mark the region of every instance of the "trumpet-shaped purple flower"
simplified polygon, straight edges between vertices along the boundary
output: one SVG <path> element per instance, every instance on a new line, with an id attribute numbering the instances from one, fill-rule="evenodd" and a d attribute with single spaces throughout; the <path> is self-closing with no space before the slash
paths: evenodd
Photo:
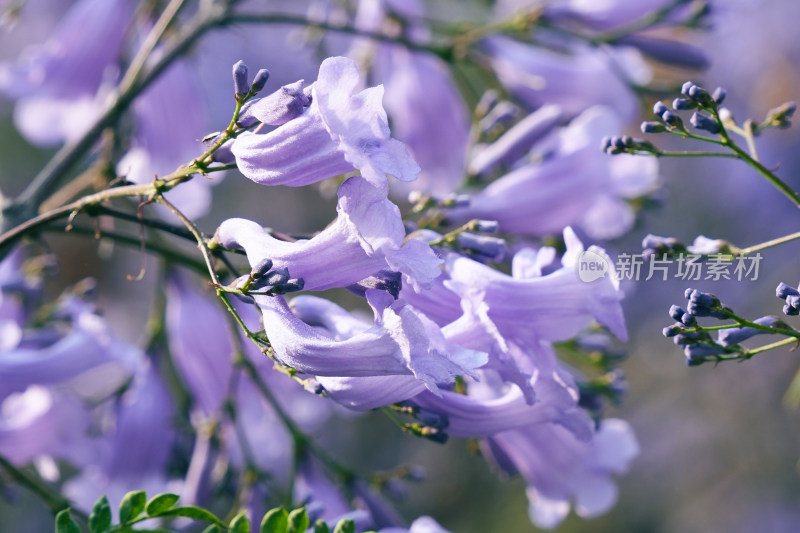
<path id="1" fill-rule="evenodd" d="M 485 304 L 488 318 L 503 338 L 516 341 L 523 345 L 534 345 L 541 340 L 554 342 L 569 339 L 594 319 L 611 330 L 619 338 L 625 340 L 627 336 L 620 301 L 622 297 L 617 281 L 611 275 L 589 283 L 580 280 L 577 270 L 579 256 L 585 249 L 570 227 L 563 232 L 567 250 L 562 260 L 562 268 L 544 276 L 538 276 L 540 265 L 525 251 L 529 264 L 523 265 L 522 259 L 516 261 L 513 277 L 473 260 L 453 254 L 446 258 L 445 271 L 449 278 L 442 283 L 464 300 L 472 301 L 471 309 L 478 310 Z M 437 313 L 431 301 L 420 297 L 414 290 L 404 289 L 400 295 L 425 312 Z M 605 252 L 593 246 L 590 250 L 605 257 Z"/>
<path id="2" fill-rule="evenodd" d="M 439 398 L 426 391 L 411 399 L 412 403 L 423 409 L 443 416 L 447 421 L 446 433 L 458 437 L 486 437 L 506 431 L 544 423 L 558 424 L 566 428 L 581 440 L 589 440 L 592 435 L 593 423 L 585 411 L 578 407 L 578 392 L 571 377 L 552 364 L 543 363 L 531 381 L 537 397 L 533 403 L 527 400 L 523 391 L 515 385 L 510 385 L 498 379 L 498 375 L 483 371 L 481 382 L 468 384 L 468 396 L 445 391 Z M 553 353 L 552 362 L 556 363 Z"/>
<path id="3" fill-rule="evenodd" d="M 390 137 L 387 118 L 382 106 L 383 86 L 368 88 L 354 94 L 359 84 L 359 74 L 354 61 L 343 57 L 327 58 L 321 65 L 318 78 L 311 88 L 311 104 L 303 114 L 265 134 L 242 134 L 231 147 L 238 166 L 245 176 L 256 182 L 267 185 L 303 186 L 334 176 L 360 170 L 362 175 L 375 185 L 386 187 L 386 175 L 390 174 L 403 181 L 413 181 L 420 170 L 402 143 Z"/>
<path id="4" fill-rule="evenodd" d="M 386 268 L 407 274 L 412 283 L 427 285 L 440 274 L 440 261 L 425 242 L 410 238 L 404 244 L 405 232 L 398 209 L 386 196 L 386 190 L 376 187 L 362 177 L 352 177 L 339 187 L 338 218 L 327 228 L 311 239 L 294 242 L 281 241 L 272 237 L 258 224 L 242 219 L 230 219 L 223 222 L 217 233 L 217 240 L 226 247 L 244 249 L 252 266 L 266 259 L 271 259 L 275 268 L 287 267 L 292 277 L 304 279 L 306 290 L 321 290 L 354 284 Z"/>
<path id="5" fill-rule="evenodd" d="M 406 192 L 412 189 L 443 197 L 456 189 L 463 179 L 469 133 L 469 119 L 466 107 L 448 72 L 447 67 L 442 61 L 429 55 L 413 52 L 397 46 L 381 46 L 375 66 L 378 79 L 384 81 L 386 87 L 385 106 L 392 119 L 392 129 L 395 136 L 406 144 L 422 169 L 418 180 L 410 184 L 394 184 Z"/>
<path id="6" fill-rule="evenodd" d="M 586 111 L 561 131 L 556 151 L 539 164 L 528 164 L 513 170 L 474 195 L 468 207 L 452 210 L 452 216 L 456 221 L 476 218 L 496 220 L 504 232 L 541 236 L 559 232 L 568 225 L 578 225 L 593 238 L 606 239 L 618 236 L 631 228 L 635 215 L 624 199 L 637 197 L 653 189 L 657 178 L 658 164 L 655 159 L 623 154 L 610 159 L 598 149 L 600 139 L 612 129 L 622 127 L 616 115 L 608 108 L 596 107 Z"/>
<path id="7" fill-rule="evenodd" d="M 67 315 L 72 323 L 71 330 L 65 334 L 42 335 L 43 341 L 23 342 L 18 346 L 0 353 L 0 399 L 14 392 L 20 392 L 32 385 L 60 385 L 73 383 L 76 379 L 92 371 L 94 375 L 87 381 L 83 381 L 78 385 L 81 393 L 90 396 L 122 383 L 140 354 L 136 349 L 121 342 L 113 336 L 104 320 L 94 313 L 88 305 L 73 298 L 68 298 L 63 306 L 63 313 Z"/>
<path id="8" fill-rule="evenodd" d="M 37 144 L 48 145 L 77 138 L 86 131 L 104 103 L 97 93 L 110 68 L 118 58 L 132 11 L 132 4 L 127 0 L 82 0 L 73 5 L 45 43 L 22 56 L 17 64 L 0 66 L 0 90 L 19 101 L 15 111 L 15 122 L 25 137 Z"/>
<path id="9" fill-rule="evenodd" d="M 75 451 L 76 445 L 83 446 L 81 439 L 90 422 L 88 411 L 82 407 L 78 399 L 67 394 L 60 394 L 34 384 L 21 393 L 13 394 L 0 401 L 0 454 L 16 465 L 22 465 L 42 455 L 50 455 L 62 458 L 70 458 Z"/>
<path id="10" fill-rule="evenodd" d="M 296 315 L 282 297 L 255 297 L 263 315 L 264 326 L 277 358 L 288 366 L 314 376 L 355 377 L 412 375 L 433 392 L 438 392 L 438 384 L 452 383 L 456 375 L 471 374 L 473 369 L 485 363 L 485 355 L 449 345 L 438 326 L 406 304 L 381 291 L 367 290 L 367 297 L 375 315 L 374 324 L 357 324 L 332 302 L 309 296 L 296 297 L 292 302 L 301 311 Z M 305 323 L 298 315 L 305 317 L 312 323 Z"/>
<path id="11" fill-rule="evenodd" d="M 232 358 L 233 346 L 225 329 L 226 319 L 214 302 L 191 286 L 189 281 L 177 273 L 171 273 L 167 286 L 166 324 L 171 356 L 176 367 L 194 400 L 208 417 L 218 414 L 227 393 L 232 369 Z"/>
<path id="12" fill-rule="evenodd" d="M 618 493 L 610 475 L 624 473 L 640 448 L 630 427 L 626 422 L 617 419 L 606 419 L 589 442 L 579 441 L 571 432 L 556 424 L 539 424 L 494 435 L 484 442 L 484 453 L 501 469 L 510 474 L 519 472 L 528 484 L 529 516 L 535 525 L 548 529 L 556 527 L 568 514 L 572 502 L 578 515 L 587 518 L 596 516 L 605 512 L 614 504 Z"/>
<path id="13" fill-rule="evenodd" d="M 625 76 L 637 83 L 647 83 L 651 76 L 649 68 L 635 49 L 609 50 L 578 48 L 570 54 L 557 53 L 541 47 L 536 47 L 502 36 L 495 35 L 481 41 L 483 49 L 490 57 L 491 64 L 499 79 L 514 95 L 531 108 L 537 108 L 547 104 L 559 104 L 568 115 L 577 115 L 593 105 L 600 104 L 611 107 L 626 121 L 638 116 L 638 101 L 618 73 L 620 68 L 625 71 Z"/>

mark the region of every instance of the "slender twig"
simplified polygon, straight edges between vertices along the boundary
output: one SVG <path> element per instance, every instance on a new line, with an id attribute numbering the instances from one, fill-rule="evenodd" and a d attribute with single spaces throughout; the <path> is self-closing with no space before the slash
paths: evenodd
<path id="1" fill-rule="evenodd" d="M 800 239 L 800 232 L 799 232 L 788 235 L 767 241 L 746 248 L 738 249 L 738 255 L 744 255 L 753 253 L 789 242 Z"/>
<path id="2" fill-rule="evenodd" d="M 228 2 L 215 2 L 207 9 L 202 9 L 185 24 L 172 43 L 152 66 L 134 80 L 130 80 L 128 85 L 120 86 L 109 98 L 105 109 L 81 138 L 64 146 L 56 154 L 14 201 L 3 209 L 3 229 L 7 230 L 21 220 L 27 220 L 36 213 L 40 204 L 94 145 L 105 129 L 114 125 L 121 114 L 126 110 L 136 97 L 154 82 L 171 64 L 175 59 L 184 53 L 207 31 L 221 24 L 228 11 Z"/>
<path id="3" fill-rule="evenodd" d="M 321 21 L 312 21 L 304 16 L 287 14 L 230 13 L 223 18 L 224 24 L 250 23 L 261 24 L 276 24 L 297 25 L 315 29 L 338 32 L 388 43 L 401 45 L 412 50 L 434 54 L 448 60 L 452 55 L 453 49 L 451 45 L 437 45 L 429 43 L 421 43 L 402 37 L 395 37 L 381 33 L 366 31 L 350 25 L 337 24 Z"/>

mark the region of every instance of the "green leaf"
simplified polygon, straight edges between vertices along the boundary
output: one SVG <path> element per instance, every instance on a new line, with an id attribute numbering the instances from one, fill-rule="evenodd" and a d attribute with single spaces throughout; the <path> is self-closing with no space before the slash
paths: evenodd
<path id="1" fill-rule="evenodd" d="M 70 515 L 70 509 L 68 508 L 61 511 L 56 515 L 55 524 L 55 533 L 82 533 L 78 525 Z"/>
<path id="2" fill-rule="evenodd" d="M 91 533 L 103 533 L 110 527 L 112 520 L 112 515 L 109 501 L 105 495 L 98 499 L 94 505 L 88 520 L 88 525 Z"/>
<path id="3" fill-rule="evenodd" d="M 335 526 L 334 533 L 355 533 L 355 524 L 353 520 L 349 518 L 343 519 Z"/>
<path id="4" fill-rule="evenodd" d="M 309 527 L 310 521 L 305 508 L 294 509 L 288 516 L 289 526 L 289 533 L 304 533 Z"/>
<path id="5" fill-rule="evenodd" d="M 269 510 L 263 518 L 260 527 L 260 533 L 287 533 L 288 529 L 288 512 L 282 507 Z"/>
<path id="6" fill-rule="evenodd" d="M 151 516 L 158 517 L 185 517 L 197 520 L 208 522 L 216 525 L 223 529 L 227 529 L 227 526 L 221 520 L 208 510 L 194 506 L 183 506 L 169 509 Z"/>
<path id="7" fill-rule="evenodd" d="M 318 519 L 314 524 L 314 533 L 330 533 L 330 530 L 327 524 L 324 520 L 320 519 Z"/>
<path id="8" fill-rule="evenodd" d="M 251 526 L 250 522 L 246 515 L 242 512 L 235 517 L 234 517 L 229 526 L 230 533 L 249 533 Z"/>
<path id="9" fill-rule="evenodd" d="M 146 493 L 143 491 L 133 491 L 126 494 L 121 501 L 119 507 L 119 516 L 121 524 L 125 524 L 137 518 L 144 510 L 146 502 Z"/>
<path id="10" fill-rule="evenodd" d="M 202 533 L 221 533 L 221 531 L 217 525 L 213 524 L 211 524 L 205 529 L 204 529 Z"/>
<path id="11" fill-rule="evenodd" d="M 180 496 L 169 493 L 163 493 L 155 496 L 147 502 L 145 509 L 148 516 L 154 516 L 174 507 Z"/>

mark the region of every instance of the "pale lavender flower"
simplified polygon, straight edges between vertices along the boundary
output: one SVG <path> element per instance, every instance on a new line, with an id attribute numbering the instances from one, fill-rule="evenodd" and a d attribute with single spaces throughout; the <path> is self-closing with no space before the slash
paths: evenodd
<path id="1" fill-rule="evenodd" d="M 291 277 L 304 279 L 305 290 L 321 290 L 352 285 L 386 268 L 408 274 L 412 283 L 427 285 L 440 275 L 440 261 L 425 242 L 410 238 L 404 243 L 405 231 L 397 206 L 387 199 L 386 190 L 374 186 L 364 178 L 352 177 L 339 187 L 338 218 L 327 228 L 311 239 L 294 242 L 281 241 L 271 236 L 257 223 L 242 219 L 230 219 L 223 222 L 217 232 L 217 238 L 221 244 L 229 248 L 244 249 L 252 266 L 266 259 L 271 259 L 275 268 L 288 268 Z"/>
<path id="2" fill-rule="evenodd" d="M 563 232 L 567 250 L 562 260 L 562 268 L 544 276 L 537 276 L 537 268 L 519 266 L 513 273 L 518 276 L 527 275 L 531 277 L 513 277 L 468 258 L 454 254 L 446 257 L 445 270 L 450 279 L 444 281 L 444 285 L 463 299 L 473 302 L 471 309 L 478 310 L 484 302 L 489 310 L 487 316 L 503 337 L 525 344 L 541 340 L 560 341 L 571 338 L 594 319 L 611 330 L 622 341 L 627 338 L 620 301 L 622 297 L 616 278 L 610 275 L 590 283 L 581 281 L 577 273 L 578 259 L 585 248 L 570 227 Z M 404 289 L 401 295 L 414 305 L 428 313 L 433 302 L 420 298 L 412 291 Z M 589 250 L 606 257 L 600 248 L 593 246 Z"/>
<path id="3" fill-rule="evenodd" d="M 64 314 L 68 316 L 72 324 L 69 331 L 62 335 L 55 333 L 54 338 L 41 342 L 20 343 L 17 347 L 0 353 L 0 399 L 14 392 L 21 392 L 31 385 L 70 385 L 86 396 L 94 396 L 123 383 L 132 370 L 134 363 L 141 355 L 138 350 L 118 340 L 110 331 L 104 320 L 96 314 L 90 306 L 74 298 L 67 298 L 62 306 Z M 90 376 L 82 381 L 81 376 Z"/>
<path id="4" fill-rule="evenodd" d="M 557 20 L 564 19 L 571 19 L 592 27 L 598 30 L 607 30 L 636 21 L 670 4 L 670 0 L 614 0 L 608 1 L 586 0 L 560 0 L 548 5 L 547 15 Z M 531 4 L 530 0 L 504 0 L 503 4 Z M 675 20 L 681 12 L 685 13 L 686 9 L 681 9 L 674 12 L 668 20 Z"/>
<path id="5" fill-rule="evenodd" d="M 621 68 L 625 76 L 639 85 L 649 82 L 651 74 L 640 54 L 632 48 L 617 50 L 603 50 L 591 48 L 577 48 L 570 53 L 559 53 L 519 42 L 508 37 L 494 35 L 482 41 L 481 46 L 490 58 L 491 65 L 503 85 L 530 108 L 537 108 L 547 104 L 559 104 L 568 115 L 577 115 L 593 105 L 600 104 L 611 107 L 626 121 L 638 116 L 638 101 L 619 74 Z"/>
<path id="6" fill-rule="evenodd" d="M 354 377 L 413 375 L 432 391 L 438 392 L 438 384 L 452 383 L 456 375 L 471 374 L 473 369 L 485 363 L 485 355 L 449 345 L 438 326 L 403 302 L 395 300 L 385 292 L 368 289 L 367 298 L 375 314 L 374 325 L 360 328 L 342 319 L 342 314 L 332 302 L 309 296 L 296 297 L 296 305 L 304 309 L 300 312 L 309 318 L 331 312 L 337 319 L 327 325 L 336 325 L 336 330 L 323 329 L 304 322 L 291 310 L 282 297 L 255 297 L 263 313 L 264 326 L 277 358 L 285 364 L 302 372 L 317 376 Z"/>
<path id="7" fill-rule="evenodd" d="M 632 227 L 635 215 L 625 200 L 642 195 L 654 189 L 659 165 L 655 159 L 624 154 L 610 158 L 598 149 L 601 137 L 614 129 L 618 132 L 622 125 L 611 109 L 594 106 L 575 119 L 559 134 L 557 149 L 540 163 L 523 165 L 503 176 L 472 196 L 469 207 L 454 209 L 450 217 L 457 221 L 477 218 L 497 221 L 504 232 L 541 236 L 559 232 L 568 225 L 578 226 L 593 238 L 602 239 L 617 237 Z"/>
<path id="8" fill-rule="evenodd" d="M 195 402 L 208 417 L 218 415 L 228 390 L 232 372 L 233 346 L 228 332 L 226 318 L 216 303 L 210 299 L 217 297 L 213 293 L 203 294 L 192 286 L 188 279 L 174 271 L 168 278 L 166 294 L 167 295 L 165 321 L 171 356 L 177 370 Z"/>
<path id="9" fill-rule="evenodd" d="M 440 60 L 429 55 L 410 51 L 404 48 L 395 46 L 381 46 L 375 64 L 376 77 L 386 84 L 385 106 L 392 120 L 393 134 L 407 145 L 422 170 L 417 181 L 409 184 L 393 184 L 393 188 L 408 192 L 412 189 L 439 196 L 444 196 L 454 191 L 463 180 L 469 134 L 469 117 L 464 103 L 450 76 L 446 65 Z"/>
<path id="10" fill-rule="evenodd" d="M 539 527 L 549 529 L 556 527 L 568 514 L 572 502 L 578 515 L 587 518 L 599 515 L 609 510 L 616 500 L 618 490 L 610 476 L 626 472 L 631 461 L 638 455 L 639 447 L 631 428 L 626 422 L 616 419 L 606 419 L 601 424 L 593 438 L 587 442 L 580 441 L 569 431 L 557 424 L 539 424 L 494 435 L 484 442 L 483 452 L 500 468 L 510 474 L 519 472 L 528 484 L 529 514 L 532 522 Z"/>
<path id="11" fill-rule="evenodd" d="M 22 392 L 10 395 L 0 401 L 0 454 L 16 465 L 23 465 L 40 456 L 49 455 L 61 458 L 70 458 L 75 447 L 83 446 L 82 438 L 90 423 L 89 411 L 83 407 L 78 399 L 68 394 L 58 393 L 34 384 Z"/>
<path id="12" fill-rule="evenodd" d="M 469 164 L 469 174 L 480 175 L 487 174 L 497 166 L 510 164 L 518 160 L 529 151 L 533 145 L 552 131 L 563 119 L 563 113 L 558 105 L 546 105 L 526 117 L 507 131 L 493 143 L 482 147 L 472 158 Z"/>
<path id="13" fill-rule="evenodd" d="M 409 401 L 415 405 L 430 412 L 439 414 L 447 420 L 446 434 L 458 437 L 488 437 L 502 432 L 538 424 L 553 423 L 568 429 L 577 439 L 586 441 L 591 438 L 594 424 L 585 411 L 578 407 L 578 391 L 571 376 L 559 368 L 553 349 L 544 349 L 537 361 L 537 369 L 530 381 L 536 396 L 534 402 L 530 402 L 518 386 L 506 383 L 497 374 L 487 371 L 481 371 L 481 382 L 468 382 L 467 395 L 445 392 L 439 398 L 425 391 Z"/>
<path id="14" fill-rule="evenodd" d="M 0 66 L 0 90 L 19 101 L 15 109 L 15 123 L 26 138 L 36 144 L 49 145 L 78 138 L 85 132 L 102 109 L 104 103 L 98 91 L 118 59 L 133 9 L 129 0 L 82 0 L 74 4 L 44 43 L 26 52 L 16 64 L 7 64 Z"/>
<path id="15" fill-rule="evenodd" d="M 232 148 L 238 167 L 246 177 L 261 184 L 274 185 L 302 186 L 334 176 L 360 170 L 362 175 L 375 185 L 385 187 L 387 173 L 403 181 L 414 180 L 420 169 L 402 143 L 391 138 L 386 115 L 381 103 L 384 89 L 380 86 L 368 88 L 354 94 L 359 84 L 359 74 L 354 61 L 343 57 L 333 57 L 322 62 L 317 81 L 311 87 L 311 104 L 303 114 L 265 134 L 244 134 L 238 137 Z"/>

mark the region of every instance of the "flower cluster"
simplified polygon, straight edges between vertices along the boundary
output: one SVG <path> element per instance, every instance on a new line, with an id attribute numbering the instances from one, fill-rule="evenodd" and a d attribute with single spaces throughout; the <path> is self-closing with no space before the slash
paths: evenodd
<path id="1" fill-rule="evenodd" d="M 694 47 L 641 34 L 640 17 L 651 25 L 698 27 L 707 11 L 653 2 L 609 2 L 601 14 L 580 3 L 549 6 L 540 13 L 520 1 L 509 19 L 503 4 L 490 14 L 503 33 L 476 31 L 440 45 L 421 2 L 361 1 L 347 32 L 349 55 L 324 58 L 310 84 L 290 68 L 274 74 L 283 86 L 260 97 L 271 76 L 265 69 L 251 77 L 243 60 L 232 65 L 234 114 L 227 127 L 211 134 L 191 58 L 179 55 L 212 26 L 253 21 L 230 0 L 203 1 L 191 18 L 169 8 L 159 17 L 126 1 L 79 0 L 31 56 L 1 66 L 0 88 L 17 101 L 14 116 L 22 133 L 35 143 L 65 143 L 69 156 L 34 181 L 28 213 L 40 208 L 43 185 L 64 181 L 80 158 L 91 153 L 102 173 L 115 175 L 96 192 L 39 217 L 32 216 L 0 241 L 2 254 L 25 232 L 60 217 L 97 217 L 96 233 L 124 240 L 109 219 L 140 223 L 142 247 L 164 258 L 150 329 L 141 345 L 121 340 L 89 300 L 89 286 L 80 284 L 52 305 L 41 306 L 43 261 L 31 247 L 14 249 L 0 264 L 0 454 L 13 469 L 34 462 L 43 477 L 63 484 L 63 494 L 75 508 L 88 512 L 101 494 L 125 502 L 131 490 L 179 492 L 183 503 L 210 507 L 223 500 L 256 520 L 275 504 L 304 505 L 305 522 L 321 520 L 323 528 L 349 518 L 356 531 L 445 531 L 431 518 L 421 517 L 407 529 L 383 499 L 419 477 L 412 469 L 372 477 L 342 465 L 313 437 L 335 413 L 381 409 L 405 431 L 442 444 L 451 437 L 477 439 L 485 458 L 501 472 L 524 477 L 531 521 L 542 528 L 556 527 L 572 509 L 582 517 L 598 516 L 617 501 L 613 476 L 626 473 L 639 448 L 629 423 L 603 416 L 603 407 L 621 398 L 626 386 L 610 339 L 627 340 L 620 286 L 613 275 L 585 282 L 578 273 L 584 254 L 611 263 L 602 247 L 582 243 L 615 238 L 632 229 L 640 202 L 657 188 L 658 162 L 634 153 L 660 153 L 649 142 L 611 136 L 638 113 L 637 90 L 653 78 L 649 60 L 697 67 L 706 61 Z M 275 197 L 283 187 L 335 186 L 337 204 L 324 230 L 298 238 L 263 226 L 260 214 L 226 217 L 209 237 L 193 221 L 207 213 L 213 197 L 204 175 L 234 169 Z M 690 331 L 699 316 L 731 317 L 713 296 L 693 291 L 688 310 L 674 309 L 677 336 L 696 361 L 710 356 L 710 339 Z M 465 56 L 499 79 L 504 97 L 486 87 L 473 110 L 451 75 L 452 60 Z M 725 96 L 690 85 L 678 108 L 715 108 Z M 745 323 L 718 340 L 723 354 L 753 333 Z M 201 261 L 165 243 L 160 233 L 190 240 L 199 248 Z M 135 214 L 109 206 L 110 200 L 126 196 L 143 200 Z M 670 110 L 663 111 L 659 128 L 686 131 Z M 675 251 L 676 243 L 650 236 L 646 248 Z M 203 271 L 208 282 L 203 290 L 180 265 Z M 786 124 L 792 109 L 774 111 L 773 124 Z M 237 477 L 243 480 L 233 496 L 219 496 Z M 164 207 L 155 219 L 145 216 L 148 202 Z M 315 25 L 337 29 L 335 13 Z M 693 125 L 712 131 L 699 114 Z"/>

